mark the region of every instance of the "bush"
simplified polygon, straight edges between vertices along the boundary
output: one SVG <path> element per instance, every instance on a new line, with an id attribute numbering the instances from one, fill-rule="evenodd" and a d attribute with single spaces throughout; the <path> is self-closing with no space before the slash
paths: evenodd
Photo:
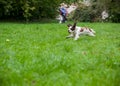
<path id="1" fill-rule="evenodd" d="M 78 5 L 80 6 L 75 10 L 74 14 L 73 12 L 71 17 L 69 17 L 70 21 L 72 18 L 72 20 L 76 20 L 82 22 L 91 22 L 100 21 L 100 16 L 101 16 L 99 12 L 92 7 L 94 6 L 87 6 L 80 4 L 82 5 Z"/>
<path id="2" fill-rule="evenodd" d="M 3 19 L 3 20 L 5 19 L 10 20 L 8 19 L 19 20 L 25 20 L 27 21 L 36 19 L 38 20 L 44 18 L 54 18 L 56 16 L 58 7 L 62 0 L 40 0 L 42 1 L 38 0 L 19 0 L 21 1 L 15 0 L 1 0 L 0 3 L 0 20 Z"/>
<path id="3" fill-rule="evenodd" d="M 109 19 L 109 20 L 113 22 L 118 23 L 120 22 L 120 13 L 112 13 Z"/>

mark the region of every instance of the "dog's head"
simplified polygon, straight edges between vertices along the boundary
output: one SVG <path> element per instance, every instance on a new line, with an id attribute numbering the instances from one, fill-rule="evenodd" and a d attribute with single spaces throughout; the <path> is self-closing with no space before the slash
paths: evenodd
<path id="1" fill-rule="evenodd" d="M 72 24 L 74 25 L 69 24 L 67 25 L 68 27 L 68 32 L 70 33 L 74 32 L 74 31 L 76 27 L 76 23 Z"/>

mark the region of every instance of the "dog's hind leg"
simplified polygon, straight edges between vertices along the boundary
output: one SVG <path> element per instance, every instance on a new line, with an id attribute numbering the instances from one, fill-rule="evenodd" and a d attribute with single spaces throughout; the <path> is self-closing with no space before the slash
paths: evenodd
<path id="1" fill-rule="evenodd" d="M 76 33 L 74 40 L 77 40 L 79 37 L 78 33 L 77 35 Z"/>
<path id="2" fill-rule="evenodd" d="M 96 36 L 92 33 L 87 34 L 90 36 L 94 36 L 92 37 Z"/>

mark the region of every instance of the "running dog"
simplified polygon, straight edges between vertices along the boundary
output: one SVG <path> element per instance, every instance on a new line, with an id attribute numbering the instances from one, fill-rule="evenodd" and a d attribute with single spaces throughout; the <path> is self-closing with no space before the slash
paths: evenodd
<path id="1" fill-rule="evenodd" d="M 69 38 L 73 37 L 75 39 L 73 40 L 78 40 L 78 38 L 82 35 L 95 36 L 95 31 L 93 29 L 85 27 L 82 27 L 76 26 L 76 23 L 72 24 L 74 25 L 69 24 L 67 25 L 68 27 L 68 32 L 71 34 L 65 38 Z"/>

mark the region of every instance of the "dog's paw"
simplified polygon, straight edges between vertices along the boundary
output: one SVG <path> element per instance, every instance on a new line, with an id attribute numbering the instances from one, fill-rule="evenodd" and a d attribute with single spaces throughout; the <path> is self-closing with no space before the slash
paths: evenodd
<path id="1" fill-rule="evenodd" d="M 66 36 L 66 39 L 71 38 L 70 36 Z"/>
<path id="2" fill-rule="evenodd" d="M 67 36 L 64 38 L 68 39 L 70 37 Z"/>
<path id="3" fill-rule="evenodd" d="M 75 41 L 79 39 L 75 38 L 74 38 Z"/>
<path id="4" fill-rule="evenodd" d="M 93 35 L 90 36 L 95 37 L 94 33 Z"/>

